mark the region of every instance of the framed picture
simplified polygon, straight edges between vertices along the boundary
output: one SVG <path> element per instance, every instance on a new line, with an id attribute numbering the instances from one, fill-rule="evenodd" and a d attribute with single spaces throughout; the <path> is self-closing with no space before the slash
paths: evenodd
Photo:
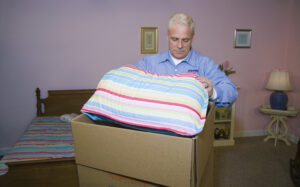
<path id="1" fill-rule="evenodd" d="M 158 35 L 157 37 L 158 28 L 156 27 L 141 27 L 141 52 L 142 54 L 157 53 L 158 51 Z"/>
<path id="2" fill-rule="evenodd" d="M 234 33 L 234 47 L 237 48 L 250 48 L 251 46 L 251 36 L 252 30 L 250 29 L 236 29 Z"/>

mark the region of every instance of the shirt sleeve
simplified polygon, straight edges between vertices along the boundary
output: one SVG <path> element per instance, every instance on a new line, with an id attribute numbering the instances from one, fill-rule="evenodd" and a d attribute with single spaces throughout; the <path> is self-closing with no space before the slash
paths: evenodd
<path id="1" fill-rule="evenodd" d="M 146 70 L 147 70 L 147 64 L 145 58 L 142 59 L 135 64 L 136 67 L 139 68 Z"/>
<path id="2" fill-rule="evenodd" d="M 219 65 L 212 60 L 209 60 L 206 65 L 205 70 L 205 76 L 211 80 L 215 91 L 216 91 L 217 98 L 211 98 L 211 100 L 215 103 L 217 107 L 229 107 L 236 99 L 238 95 L 237 88 L 229 77 L 225 75 L 225 73 L 219 69 Z"/>

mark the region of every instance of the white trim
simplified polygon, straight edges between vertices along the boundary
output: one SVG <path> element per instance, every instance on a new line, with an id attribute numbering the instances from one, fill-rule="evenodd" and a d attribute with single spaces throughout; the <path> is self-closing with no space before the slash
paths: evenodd
<path id="1" fill-rule="evenodd" d="M 268 135 L 268 131 L 266 130 L 254 130 L 250 131 L 240 131 L 234 132 L 234 136 L 235 138 L 242 137 L 247 137 L 262 136 L 266 136 Z M 287 139 L 293 143 L 297 144 L 299 139 L 299 137 L 296 137 L 298 136 L 288 134 Z"/>
<path id="2" fill-rule="evenodd" d="M 0 148 L 0 156 L 2 156 L 6 154 L 10 149 L 10 147 L 2 147 L 4 148 Z"/>
<path id="3" fill-rule="evenodd" d="M 235 140 L 234 139 L 232 140 L 228 139 L 230 140 L 225 140 L 219 139 L 221 140 L 214 140 L 213 146 L 215 147 L 222 146 L 233 146 L 235 144 Z"/>
<path id="4" fill-rule="evenodd" d="M 267 130 L 252 130 L 250 131 L 240 131 L 234 132 L 234 137 L 245 137 L 260 136 L 267 136 L 268 133 Z"/>

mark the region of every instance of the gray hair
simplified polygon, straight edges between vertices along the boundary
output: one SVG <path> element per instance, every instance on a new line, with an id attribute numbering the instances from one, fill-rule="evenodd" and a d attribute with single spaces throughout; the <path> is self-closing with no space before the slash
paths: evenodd
<path id="1" fill-rule="evenodd" d="M 194 35 L 195 24 L 192 18 L 188 15 L 184 13 L 177 13 L 175 14 L 169 19 L 168 24 L 168 31 L 169 31 L 173 23 L 175 23 L 188 26 L 192 29 L 192 35 Z"/>

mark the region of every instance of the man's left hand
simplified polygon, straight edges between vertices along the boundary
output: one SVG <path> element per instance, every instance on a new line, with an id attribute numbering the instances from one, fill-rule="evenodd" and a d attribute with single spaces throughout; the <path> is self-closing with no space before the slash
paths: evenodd
<path id="1" fill-rule="evenodd" d="M 207 91 L 210 98 L 213 94 L 213 87 L 212 83 L 208 78 L 203 76 L 200 76 L 198 77 L 199 79 L 203 84 L 203 85 Z"/>

